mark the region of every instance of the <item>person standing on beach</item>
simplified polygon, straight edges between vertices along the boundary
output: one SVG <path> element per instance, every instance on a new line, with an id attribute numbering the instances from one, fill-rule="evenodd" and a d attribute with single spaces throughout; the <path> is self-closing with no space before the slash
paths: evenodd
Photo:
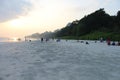
<path id="1" fill-rule="evenodd" d="M 43 38 L 41 38 L 41 42 L 43 42 Z"/>
<path id="2" fill-rule="evenodd" d="M 107 39 L 107 44 L 110 45 L 111 45 L 110 38 Z"/>
<path id="3" fill-rule="evenodd" d="M 100 42 L 103 42 L 103 37 L 101 37 L 100 40 Z"/>

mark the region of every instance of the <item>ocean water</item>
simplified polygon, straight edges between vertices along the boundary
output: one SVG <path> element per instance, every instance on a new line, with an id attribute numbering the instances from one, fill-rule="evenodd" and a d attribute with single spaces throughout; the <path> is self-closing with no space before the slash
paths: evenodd
<path id="1" fill-rule="evenodd" d="M 0 36 L 0 42 L 8 42 L 10 40 L 7 38 L 1 38 Z"/>
<path id="2" fill-rule="evenodd" d="M 53 41 L 45 42 L 36 41 L 28 42 L 0 42 L 0 80 L 120 80 L 120 47 L 118 46 L 109 46 L 105 43 L 101 43 L 99 42 L 95 43 L 92 41 L 87 41 L 91 44 L 87 45 L 85 43 L 81 43 L 74 40 L 65 42 L 64 40 L 60 42 Z"/>

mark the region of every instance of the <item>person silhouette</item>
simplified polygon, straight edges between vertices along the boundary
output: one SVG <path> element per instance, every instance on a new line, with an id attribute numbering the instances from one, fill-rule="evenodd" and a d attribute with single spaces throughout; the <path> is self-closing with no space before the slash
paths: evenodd
<path id="1" fill-rule="evenodd" d="M 43 38 L 41 38 L 41 42 L 43 42 Z"/>
<path id="2" fill-rule="evenodd" d="M 110 45 L 111 45 L 111 42 L 109 38 L 107 40 L 107 44 Z"/>
<path id="3" fill-rule="evenodd" d="M 115 42 L 113 40 L 112 45 L 115 46 Z"/>
<path id="4" fill-rule="evenodd" d="M 89 44 L 87 41 L 86 44 Z"/>

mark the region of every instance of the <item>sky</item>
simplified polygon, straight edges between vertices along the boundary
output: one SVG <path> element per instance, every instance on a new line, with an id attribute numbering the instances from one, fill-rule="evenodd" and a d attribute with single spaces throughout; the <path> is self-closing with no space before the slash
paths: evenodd
<path id="1" fill-rule="evenodd" d="M 53 31 L 57 29 L 59 29 L 66 26 L 68 23 L 73 21 L 77 19 L 78 20 L 79 20 L 86 15 L 87 15 L 101 8 L 104 8 L 107 13 L 111 15 L 116 15 L 117 13 L 120 9 L 120 0 L 0 0 L 0 37 L 22 37 L 35 33 L 41 33 L 47 31 Z"/>

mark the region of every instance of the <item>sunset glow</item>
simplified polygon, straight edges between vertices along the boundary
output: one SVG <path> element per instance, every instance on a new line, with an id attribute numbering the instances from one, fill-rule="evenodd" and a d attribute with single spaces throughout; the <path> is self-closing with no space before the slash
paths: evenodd
<path id="1" fill-rule="evenodd" d="M 18 19 L 17 20 L 13 20 L 9 22 L 9 25 L 16 28 L 22 27 L 24 24 L 23 22 Z"/>
<path id="2" fill-rule="evenodd" d="M 39 32 L 40 33 L 47 31 L 53 31 L 57 29 L 59 29 L 66 26 L 68 23 L 73 21 L 77 19 L 79 20 L 86 15 L 90 14 L 90 13 L 95 11 L 100 8 L 105 8 L 105 11 L 112 15 L 115 15 L 116 13 L 120 8 L 119 4 L 118 4 L 120 1 L 118 0 L 89 0 L 91 1 L 85 0 L 58 0 L 23 0 L 19 1 L 15 0 L 11 1 L 8 0 L 8 3 L 10 2 L 10 4 L 3 2 L 3 7 L 1 4 L 0 6 L 3 8 L 0 8 L 0 24 L 2 32 L 1 30 L 0 33 L 0 37 L 4 37 L 3 36 L 7 37 L 11 37 L 15 36 L 19 37 L 23 37 L 27 35 L 29 35 L 33 33 Z M 16 5 L 13 3 L 22 3 L 17 5 Z M 107 4 L 102 4 L 105 3 Z M 1 2 L 2 4 L 2 1 Z"/>
<path id="3" fill-rule="evenodd" d="M 18 41 L 18 38 L 14 37 L 11 39 L 15 42 Z"/>

